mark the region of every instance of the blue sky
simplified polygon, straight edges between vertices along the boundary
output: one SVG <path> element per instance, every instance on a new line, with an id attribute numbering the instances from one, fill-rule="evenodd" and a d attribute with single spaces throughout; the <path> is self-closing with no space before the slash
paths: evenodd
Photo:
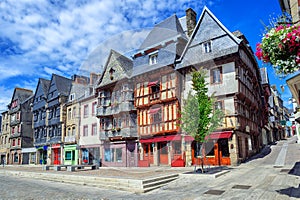
<path id="1" fill-rule="evenodd" d="M 80 74 L 87 71 L 99 72 L 104 64 L 108 53 L 111 48 L 128 55 L 138 47 L 147 34 L 150 28 L 155 24 L 176 13 L 178 17 L 184 16 L 186 8 L 191 7 L 200 15 L 205 4 L 230 31 L 240 30 L 247 38 L 254 51 L 256 45 L 261 39 L 264 29 L 261 21 L 268 25 L 270 19 L 277 16 L 281 13 L 279 2 L 275 0 L 248 1 L 228 0 L 197 0 L 193 1 L 187 0 L 119 0 L 115 1 L 105 0 L 1 0 L 0 7 L 0 112 L 6 109 L 6 105 L 10 102 L 14 87 L 24 87 L 34 91 L 39 77 L 50 79 L 53 73 L 68 77 L 76 73 Z M 278 86 L 285 85 L 285 81 L 276 77 L 272 68 L 268 66 L 270 82 Z M 286 85 L 282 97 L 286 101 L 291 95 Z"/>

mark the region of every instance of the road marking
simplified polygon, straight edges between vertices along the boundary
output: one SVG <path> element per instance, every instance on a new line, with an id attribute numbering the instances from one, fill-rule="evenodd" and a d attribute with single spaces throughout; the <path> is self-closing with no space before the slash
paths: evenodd
<path id="1" fill-rule="evenodd" d="M 274 167 L 283 167 L 285 163 L 285 161 L 287 150 L 288 144 L 287 142 L 283 144 L 281 149 L 275 162 Z"/>

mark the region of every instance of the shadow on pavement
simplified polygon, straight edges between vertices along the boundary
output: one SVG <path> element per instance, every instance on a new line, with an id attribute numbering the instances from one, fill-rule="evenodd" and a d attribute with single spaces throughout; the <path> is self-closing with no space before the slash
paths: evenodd
<path id="1" fill-rule="evenodd" d="M 300 162 L 296 162 L 292 169 L 287 173 L 289 174 L 299 176 L 300 176 Z"/>
<path id="2" fill-rule="evenodd" d="M 245 161 L 243 162 L 246 163 L 256 159 L 263 158 L 269 154 L 271 153 L 272 149 L 270 147 L 271 145 L 268 145 L 266 146 L 258 153 L 254 155 Z M 272 145 L 277 144 L 275 143 L 273 144 Z"/>
<path id="3" fill-rule="evenodd" d="M 275 191 L 281 194 L 287 195 L 287 196 L 296 198 L 300 198 L 300 185 L 297 187 L 299 188 L 291 187 L 279 190 L 277 190 Z"/>
<path id="4" fill-rule="evenodd" d="M 183 174 L 215 174 L 222 171 L 227 170 L 233 169 L 227 166 L 214 166 L 212 167 L 204 167 L 204 173 L 202 173 L 202 171 L 200 167 L 195 169 L 194 171 L 190 172 L 186 172 Z"/>

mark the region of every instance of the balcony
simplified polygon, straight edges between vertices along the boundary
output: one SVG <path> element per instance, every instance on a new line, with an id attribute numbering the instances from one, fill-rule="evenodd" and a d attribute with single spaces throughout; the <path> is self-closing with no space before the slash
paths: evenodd
<path id="1" fill-rule="evenodd" d="M 14 125 L 20 124 L 20 120 L 13 120 L 15 121 L 11 121 L 10 124 L 12 126 L 16 126 Z"/>
<path id="2" fill-rule="evenodd" d="M 118 137 L 123 138 L 129 138 L 138 137 L 137 128 L 135 127 L 125 127 L 127 128 L 123 128 L 112 130 L 104 130 L 100 132 L 100 139 L 102 140 L 106 140 L 110 138 Z"/>
<path id="3" fill-rule="evenodd" d="M 111 107 L 101 107 L 97 108 L 97 116 L 105 116 L 112 115 Z"/>
<path id="4" fill-rule="evenodd" d="M 67 143 L 75 143 L 76 142 L 76 138 L 74 134 L 73 136 L 67 136 L 64 138 L 64 142 Z"/>

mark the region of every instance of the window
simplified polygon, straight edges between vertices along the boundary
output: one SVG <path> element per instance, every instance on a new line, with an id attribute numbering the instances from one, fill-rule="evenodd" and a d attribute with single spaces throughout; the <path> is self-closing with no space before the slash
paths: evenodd
<path id="1" fill-rule="evenodd" d="M 105 148 L 104 153 L 104 160 L 107 162 L 111 162 L 113 160 L 112 157 L 113 155 L 111 149 L 107 148 Z"/>
<path id="2" fill-rule="evenodd" d="M 223 102 L 221 101 L 216 101 L 214 107 L 215 110 L 222 110 L 223 108 Z"/>
<path id="3" fill-rule="evenodd" d="M 92 133 L 93 137 L 95 135 L 97 135 L 97 124 L 95 123 L 93 124 L 92 125 Z"/>
<path id="4" fill-rule="evenodd" d="M 69 100 L 69 101 L 73 101 L 75 98 L 75 93 L 71 94 L 70 93 Z"/>
<path id="5" fill-rule="evenodd" d="M 102 118 L 100 120 L 100 128 L 101 130 L 105 130 L 106 126 L 105 128 L 105 120 L 106 119 Z"/>
<path id="6" fill-rule="evenodd" d="M 96 114 L 97 106 L 97 102 L 93 102 L 92 107 L 92 115 L 95 116 Z"/>
<path id="7" fill-rule="evenodd" d="M 12 145 L 13 147 L 16 146 L 15 141 L 15 139 L 12 140 Z"/>
<path id="8" fill-rule="evenodd" d="M 116 153 L 116 162 L 122 162 L 122 149 L 121 148 L 117 148 L 115 149 Z"/>
<path id="9" fill-rule="evenodd" d="M 87 118 L 89 113 L 88 112 L 88 105 L 84 105 L 84 118 Z"/>
<path id="10" fill-rule="evenodd" d="M 76 107 L 73 107 L 72 116 L 73 119 L 75 119 L 76 115 Z"/>
<path id="11" fill-rule="evenodd" d="M 60 117 L 60 107 L 58 107 L 57 106 L 56 110 L 55 114 L 56 112 L 56 117 Z"/>
<path id="12" fill-rule="evenodd" d="M 74 127 L 72 127 L 72 136 L 76 136 L 75 135 L 76 128 Z"/>
<path id="13" fill-rule="evenodd" d="M 21 140 L 22 139 L 18 138 L 18 144 L 16 145 L 20 146 L 21 144 Z"/>
<path id="14" fill-rule="evenodd" d="M 210 41 L 203 43 L 204 52 L 207 53 L 211 52 L 212 51 L 211 46 L 211 41 Z"/>
<path id="15" fill-rule="evenodd" d="M 155 54 L 149 55 L 149 65 L 153 65 L 157 63 L 157 59 L 158 55 L 157 53 Z"/>
<path id="16" fill-rule="evenodd" d="M 211 70 L 211 83 L 215 84 L 216 83 L 221 83 L 222 79 L 221 78 L 222 72 L 221 67 L 217 67 L 219 68 L 215 68 Z"/>
<path id="17" fill-rule="evenodd" d="M 83 127 L 83 136 L 88 136 L 88 126 L 86 125 L 84 126 Z"/>
<path id="18" fill-rule="evenodd" d="M 68 110 L 68 118 L 70 121 L 71 117 L 72 109 L 70 107 Z"/>
<path id="19" fill-rule="evenodd" d="M 75 160 L 75 151 L 66 151 L 65 154 L 65 160 Z"/>

